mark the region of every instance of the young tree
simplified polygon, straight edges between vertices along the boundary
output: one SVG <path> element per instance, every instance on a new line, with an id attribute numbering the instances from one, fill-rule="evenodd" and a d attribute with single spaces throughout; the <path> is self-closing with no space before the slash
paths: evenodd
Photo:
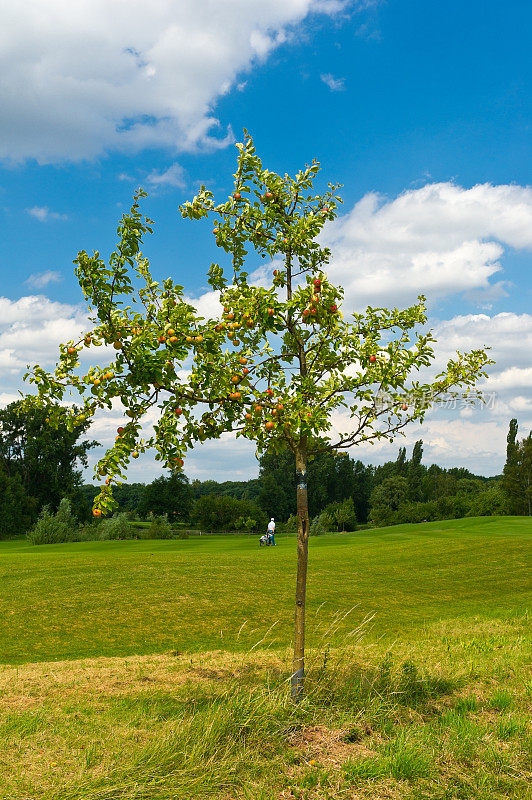
<path id="1" fill-rule="evenodd" d="M 92 368 L 83 378 L 75 373 L 82 341 L 65 345 L 54 377 L 37 368 L 32 375 L 41 393 L 62 397 L 67 386 L 92 392 L 83 412 L 91 414 L 120 397 L 130 421 L 119 429 L 117 442 L 101 461 L 97 471 L 110 482 L 121 477 L 129 456 L 152 443 L 167 466 L 182 467 L 184 452 L 195 443 L 231 431 L 255 442 L 259 453 L 290 450 L 295 457 L 298 528 L 292 695 L 298 700 L 304 681 L 305 609 L 309 527 L 306 465 L 318 453 L 345 449 L 357 444 L 392 438 L 412 420 L 422 420 L 433 399 L 456 388 L 472 388 L 488 362 L 484 350 L 456 354 L 436 380 L 423 383 L 410 377 L 433 360 L 433 334 L 416 330 L 427 322 L 423 297 L 407 310 L 372 308 L 344 319 L 341 312 L 342 289 L 329 282 L 325 270 L 331 254 L 317 239 L 326 222 L 335 218 L 339 201 L 336 185 L 317 195 L 312 186 L 320 165 L 314 163 L 292 177 L 264 170 L 250 137 L 238 147 L 238 162 L 232 195 L 217 206 L 211 192 L 203 186 L 197 196 L 182 207 L 182 216 L 193 220 L 213 216 L 215 241 L 231 262 L 229 282 L 221 265 L 211 264 L 208 282 L 220 296 L 223 310 L 218 320 L 201 320 L 184 300 L 181 288 L 168 279 L 161 287 L 151 277 L 146 259 L 140 255 L 140 240 L 152 223 L 143 219 L 138 209 L 139 191 L 130 214 L 125 215 L 119 228 L 120 242 L 107 268 L 98 255 L 78 254 L 77 273 L 85 294 L 96 310 L 98 326 L 84 341 L 100 343 L 103 337 L 116 348 L 117 358 L 109 368 Z M 142 416 L 156 404 L 161 410 L 154 436 L 146 442 L 139 440 Z M 260 282 L 250 279 L 245 264 L 251 250 L 269 262 Z M 120 305 L 134 292 L 128 268 L 133 268 L 146 284 L 138 293 L 143 309 Z M 105 486 L 94 512 L 111 507 L 110 491 Z M 190 356 L 189 373 L 178 373 L 176 360 L 181 363 Z"/>

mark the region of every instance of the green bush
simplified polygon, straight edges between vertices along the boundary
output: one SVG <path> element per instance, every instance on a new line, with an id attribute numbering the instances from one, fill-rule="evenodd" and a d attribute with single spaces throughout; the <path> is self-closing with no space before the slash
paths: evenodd
<path id="1" fill-rule="evenodd" d="M 102 522 L 100 526 L 100 533 L 99 538 L 102 540 L 119 540 L 136 538 L 136 534 L 135 530 L 128 519 L 127 513 L 123 513 L 116 514 L 109 519 Z"/>
<path id="2" fill-rule="evenodd" d="M 192 512 L 192 520 L 204 531 L 226 531 L 243 530 L 238 527 L 239 523 L 245 525 L 254 521 L 254 526 L 248 530 L 260 531 L 267 527 L 267 518 L 263 511 L 252 500 L 240 500 L 226 495 L 210 494 L 199 498 L 194 505 Z"/>
<path id="3" fill-rule="evenodd" d="M 78 541 L 94 541 L 99 540 L 100 536 L 101 528 L 101 521 L 93 520 L 92 521 L 83 523 L 80 527 L 78 533 Z"/>
<path id="4" fill-rule="evenodd" d="M 80 536 L 76 519 L 72 514 L 70 503 L 67 498 L 62 498 L 58 511 L 54 515 L 47 505 L 43 508 L 39 517 L 32 529 L 28 532 L 27 537 L 30 542 L 35 545 L 71 542 L 79 540 Z"/>
<path id="5" fill-rule="evenodd" d="M 151 539 L 169 539 L 173 538 L 173 533 L 166 515 L 161 515 L 159 516 L 154 516 L 151 520 L 151 524 L 144 534 L 144 538 Z M 189 536 L 184 532 L 186 536 L 181 536 L 178 538 L 185 538 Z"/>
<path id="6" fill-rule="evenodd" d="M 296 534 L 298 529 L 297 524 L 297 515 L 291 515 L 288 519 L 284 525 L 281 525 L 281 529 L 288 534 Z"/>
<path id="7" fill-rule="evenodd" d="M 318 515 L 311 520 L 309 532 L 310 536 L 316 536 L 324 534 L 331 530 L 332 524 L 329 515 L 324 511 Z"/>

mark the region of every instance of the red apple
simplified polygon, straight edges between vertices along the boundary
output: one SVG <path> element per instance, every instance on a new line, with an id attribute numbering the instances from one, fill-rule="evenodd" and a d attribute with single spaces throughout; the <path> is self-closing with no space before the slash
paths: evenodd
<path id="1" fill-rule="evenodd" d="M 245 375 L 245 376 L 249 374 L 249 370 L 248 368 L 244 368 L 243 371 L 243 375 Z"/>
<path id="2" fill-rule="evenodd" d="M 177 408 L 176 408 L 174 412 L 176 416 L 180 416 L 183 412 L 181 408 L 179 407 Z"/>
<path id="3" fill-rule="evenodd" d="M 123 433 L 124 429 L 121 425 L 120 427 L 117 428 L 117 432 L 120 436 Z"/>
<path id="4" fill-rule="evenodd" d="M 375 355 L 371 355 L 369 359 L 370 363 L 375 363 L 376 361 L 377 360 Z"/>
<path id="5" fill-rule="evenodd" d="M 273 316 L 274 312 L 274 309 L 270 308 L 268 310 L 268 314 L 269 316 Z"/>
<path id="6" fill-rule="evenodd" d="M 240 192 L 235 192 L 233 196 L 236 201 L 239 201 L 241 199 L 241 195 Z"/>
<path id="7" fill-rule="evenodd" d="M 337 306 L 338 305 L 334 304 L 330 306 L 329 310 L 333 313 L 335 313 L 337 310 Z"/>
<path id="8" fill-rule="evenodd" d="M 404 403 L 401 407 L 401 408 L 403 411 L 407 411 L 408 410 L 408 406 L 405 404 Z"/>
<path id="9" fill-rule="evenodd" d="M 265 426 L 266 430 L 271 431 L 274 427 L 274 422 L 270 421 L 268 421 Z"/>

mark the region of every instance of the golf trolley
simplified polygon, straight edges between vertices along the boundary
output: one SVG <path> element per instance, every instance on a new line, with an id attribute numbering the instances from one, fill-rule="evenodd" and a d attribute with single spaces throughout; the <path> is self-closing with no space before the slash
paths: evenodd
<path id="1" fill-rule="evenodd" d="M 259 545 L 260 547 L 267 546 L 271 546 L 272 544 L 272 536 L 268 533 L 269 534 L 264 534 L 260 537 L 259 541 Z"/>

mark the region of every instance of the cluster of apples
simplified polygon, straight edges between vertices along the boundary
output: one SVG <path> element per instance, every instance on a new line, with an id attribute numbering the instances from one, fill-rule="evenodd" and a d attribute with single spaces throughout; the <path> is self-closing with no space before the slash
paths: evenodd
<path id="1" fill-rule="evenodd" d="M 323 304 L 320 305 L 320 295 L 323 283 L 320 278 L 315 278 L 312 282 L 313 292 L 310 303 L 302 312 L 303 320 L 310 323 L 314 322 L 319 315 L 319 314 L 323 309 Z M 337 304 L 333 303 L 326 309 L 332 314 L 337 313 L 338 309 Z"/>
<path id="2" fill-rule="evenodd" d="M 85 376 L 85 380 L 89 380 L 95 387 L 99 386 L 106 381 L 114 378 L 114 372 L 110 370 L 99 374 L 92 378 Z"/>
<path id="3" fill-rule="evenodd" d="M 271 432 L 275 426 L 275 422 L 279 420 L 284 410 L 284 405 L 279 401 L 273 400 L 274 394 L 272 389 L 268 388 L 265 392 L 265 398 L 256 398 L 253 408 L 245 414 L 245 420 L 247 424 L 251 424 L 255 418 L 260 418 L 264 412 L 270 414 L 273 419 L 267 419 L 264 424 L 264 427 L 267 432 Z"/>
<path id="4" fill-rule="evenodd" d="M 238 331 L 246 328 L 251 329 L 255 326 L 255 322 L 249 313 L 245 312 L 242 315 L 241 321 L 236 320 L 234 312 L 227 307 L 224 307 L 223 311 L 224 321 L 218 324 L 214 327 L 215 332 L 225 332 L 228 337 L 236 347 L 240 344 L 240 340 L 238 338 Z"/>

